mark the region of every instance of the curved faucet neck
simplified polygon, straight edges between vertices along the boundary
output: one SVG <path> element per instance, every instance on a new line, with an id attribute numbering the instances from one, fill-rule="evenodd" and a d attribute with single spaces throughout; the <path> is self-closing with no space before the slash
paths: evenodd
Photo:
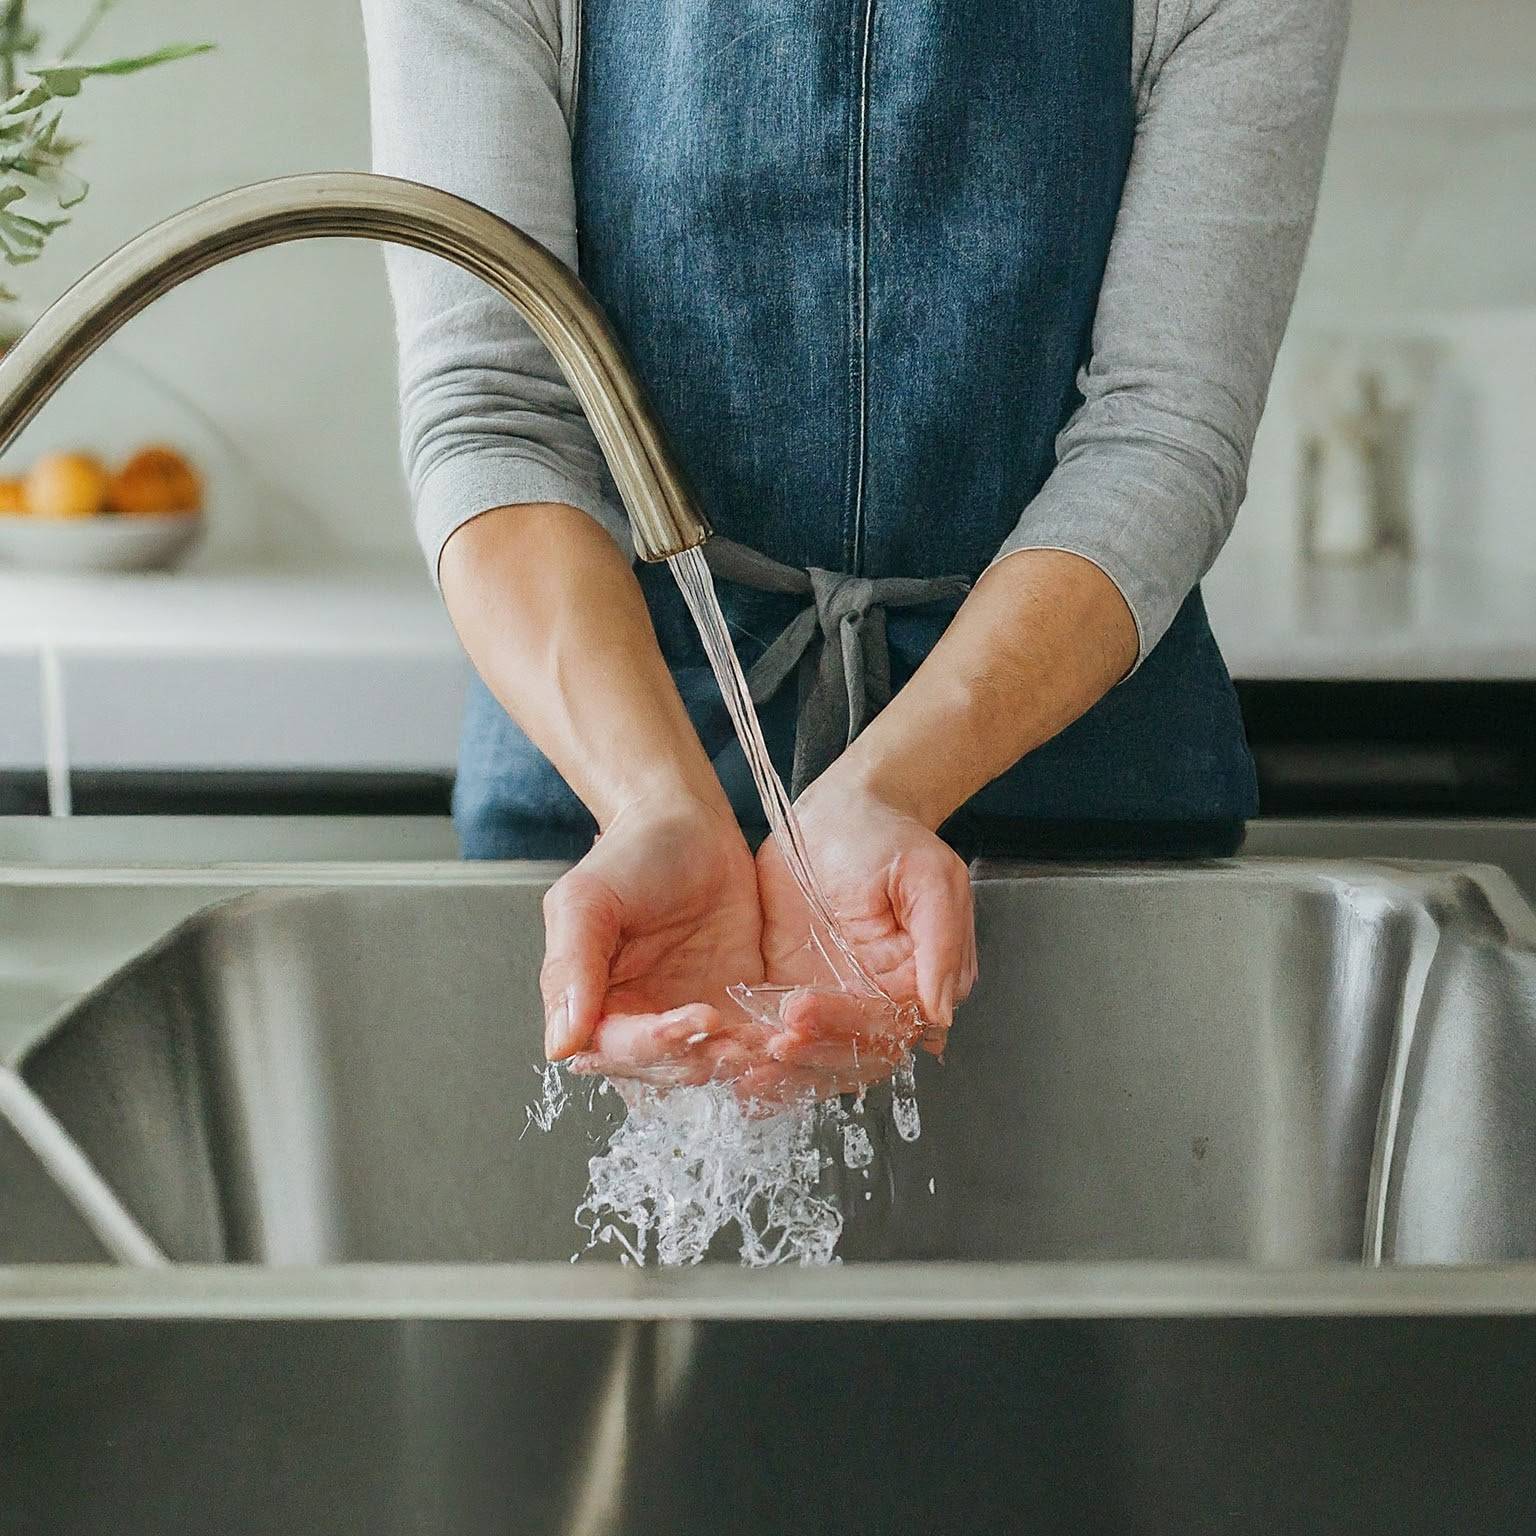
<path id="1" fill-rule="evenodd" d="M 599 306 L 570 270 L 524 232 L 469 201 L 424 185 L 363 172 L 330 172 L 278 178 L 214 196 L 152 227 L 97 265 L 51 305 L 0 361 L 0 453 L 9 446 L 69 375 L 133 316 L 186 280 L 244 252 L 302 239 L 352 237 L 399 244 L 442 257 L 480 278 L 515 306 L 557 360 L 593 429 L 626 507 L 640 558 L 662 561 L 707 539 L 710 527 L 693 502 L 652 409 Z"/>

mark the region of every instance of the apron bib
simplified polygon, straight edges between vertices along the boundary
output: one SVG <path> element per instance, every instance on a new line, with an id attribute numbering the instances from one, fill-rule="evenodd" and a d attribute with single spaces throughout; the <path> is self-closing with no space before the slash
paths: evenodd
<path id="1" fill-rule="evenodd" d="M 612 319 L 715 529 L 749 556 L 715 560 L 723 604 L 744 662 L 779 681 L 762 708 L 767 739 L 785 779 L 814 773 L 917 667 L 1055 465 L 1054 440 L 1072 413 L 1132 145 L 1131 0 L 586 0 L 574 156 L 582 277 Z M 1257 798 L 1235 696 L 1196 591 L 1141 669 L 1078 722 L 979 794 L 949 830 L 964 846 L 998 851 L 1227 851 Z M 476 682 L 471 694 L 454 806 L 467 856 L 576 856 L 591 842 L 592 821 L 552 768 Z M 711 676 L 669 571 L 643 566 L 641 576 L 666 658 L 745 825 L 763 820 Z M 834 647 L 849 654 L 852 671 L 823 663 Z M 829 726 L 828 707 L 840 684 L 849 698 Z"/>

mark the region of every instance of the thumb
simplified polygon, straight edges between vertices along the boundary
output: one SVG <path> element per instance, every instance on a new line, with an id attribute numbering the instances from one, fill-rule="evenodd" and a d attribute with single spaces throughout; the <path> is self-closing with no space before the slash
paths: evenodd
<path id="1" fill-rule="evenodd" d="M 925 1021 L 947 1030 L 952 1023 L 955 1002 L 965 994 L 974 920 L 968 868 L 951 850 L 940 844 L 941 857 L 914 860 L 902 870 L 899 915 L 912 943 L 919 1007 Z"/>
<path id="2" fill-rule="evenodd" d="M 547 1058 L 559 1062 L 586 1047 L 600 1017 L 608 988 L 609 968 L 619 942 L 621 927 L 618 901 L 604 884 L 572 872 L 552 885 L 543 902 L 546 942 L 540 982 L 546 1018 L 544 1045 Z"/>

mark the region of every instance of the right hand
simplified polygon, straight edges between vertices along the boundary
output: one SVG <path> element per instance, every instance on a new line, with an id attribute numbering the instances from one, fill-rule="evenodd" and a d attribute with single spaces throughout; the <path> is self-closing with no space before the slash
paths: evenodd
<path id="1" fill-rule="evenodd" d="M 669 1085 L 733 1078 L 742 1067 L 756 1032 L 746 1028 L 726 988 L 762 980 L 760 904 L 754 860 L 728 809 L 683 796 L 639 799 L 620 811 L 584 858 L 552 887 L 545 898 L 546 953 L 540 981 L 546 1016 L 545 1047 L 549 1060 L 569 1060 L 574 1070 Z"/>

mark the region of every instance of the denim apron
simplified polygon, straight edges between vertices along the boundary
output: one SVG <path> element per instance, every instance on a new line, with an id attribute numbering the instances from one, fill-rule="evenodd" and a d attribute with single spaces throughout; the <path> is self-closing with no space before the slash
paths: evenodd
<path id="1" fill-rule="evenodd" d="M 847 687 L 845 740 L 917 667 L 1054 467 L 1054 440 L 1072 413 L 1134 136 L 1130 0 L 585 0 L 573 153 L 582 277 L 612 317 L 721 541 L 712 563 L 735 641 L 754 677 L 766 734 L 782 774 L 803 780 L 827 754 L 796 752 L 797 723 L 809 697 Z M 1196 590 L 1142 667 L 1077 722 L 977 795 L 945 831 L 966 852 L 1145 855 L 1230 852 L 1257 797 L 1235 695 Z M 590 817 L 547 762 L 476 681 L 469 700 L 454 807 L 467 857 L 578 857 L 594 834 Z M 763 819 L 692 625 L 666 568 L 640 568 L 664 656 L 746 827 Z"/>

